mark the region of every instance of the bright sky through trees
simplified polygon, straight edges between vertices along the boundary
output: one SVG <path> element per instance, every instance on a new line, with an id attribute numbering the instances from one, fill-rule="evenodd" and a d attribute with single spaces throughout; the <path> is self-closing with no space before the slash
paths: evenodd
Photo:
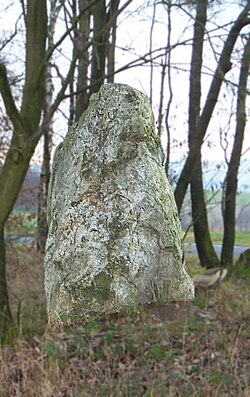
<path id="1" fill-rule="evenodd" d="M 116 64 L 118 70 L 128 63 L 141 64 L 145 65 L 130 68 L 116 75 L 115 81 L 128 84 L 142 91 L 146 94 L 150 95 L 150 74 L 152 78 L 153 107 L 156 119 L 159 105 L 160 91 L 161 65 L 164 60 L 164 54 L 168 36 L 168 30 L 166 6 L 158 5 L 155 9 L 155 22 L 153 23 L 154 8 L 152 2 L 146 2 L 142 0 L 134 0 L 125 12 L 121 14 L 118 22 Z M 171 51 L 171 79 L 173 94 L 169 123 L 171 133 L 172 145 L 171 159 L 175 160 L 186 154 L 187 146 L 188 99 L 189 91 L 189 74 L 193 28 L 193 22 L 194 10 L 188 5 L 181 8 L 173 7 L 171 13 L 171 45 L 176 47 Z M 235 129 L 235 111 L 236 87 L 238 80 L 242 43 L 238 42 L 237 48 L 234 52 L 233 67 L 226 77 L 229 81 L 224 86 L 210 124 L 203 149 L 203 157 L 213 161 L 224 160 L 225 153 L 221 147 L 227 148 L 226 152 L 229 157 L 233 133 Z M 209 11 L 207 30 L 203 69 L 202 94 L 202 100 L 204 101 L 218 57 L 229 28 L 229 24 L 240 11 L 240 7 L 233 1 L 225 1 L 222 5 L 212 6 Z M 8 62 L 7 66 L 9 74 L 18 75 L 21 79 L 20 66 L 24 61 L 24 31 L 21 19 L 17 24 L 19 33 L 0 55 L 3 60 L 7 54 Z M 0 11 L 6 9 L 4 13 L 0 13 L 0 22 L 4 33 L 2 37 L 7 38 L 15 29 L 15 24 L 21 13 L 21 7 L 20 2 L 10 2 L 6 0 L 0 0 Z M 61 113 L 68 114 L 68 105 L 66 101 L 54 119 L 55 141 L 60 141 L 67 131 L 67 122 Z M 71 52 L 70 41 L 66 40 L 56 53 L 55 58 L 58 62 L 68 64 Z M 59 20 L 57 26 L 57 32 L 58 38 L 65 28 L 63 19 Z M 250 159 L 249 144 L 245 138 L 244 149 L 244 158 Z M 165 83 L 164 96 L 164 114 L 169 95 L 169 89 Z M 150 62 L 145 63 L 145 59 L 149 60 L 150 47 L 153 51 L 153 73 L 150 67 Z M 166 146 L 166 136 L 163 131 L 163 146 Z M 248 136 L 250 127 L 248 122 L 245 135 Z M 61 83 L 57 78 L 54 82 L 55 86 Z"/>
<path id="2" fill-rule="evenodd" d="M 189 79 L 194 11 L 190 8 L 184 7 L 182 12 L 179 7 L 172 10 L 172 21 L 171 44 L 174 46 L 179 43 L 171 52 L 171 78 L 173 89 L 173 101 L 170 122 L 171 124 L 173 147 L 177 140 L 186 143 L 187 137 Z M 242 43 L 238 43 L 234 56 L 232 69 L 226 77 L 228 81 L 227 85 L 223 87 L 220 98 L 210 124 L 203 149 L 203 156 L 209 160 L 224 161 L 224 152 L 221 147 L 221 142 L 224 148 L 228 145 L 227 153 L 229 157 L 235 126 L 235 104 L 238 79 L 239 74 Z M 202 84 L 202 105 L 204 102 L 223 42 L 229 30 L 229 23 L 240 13 L 240 7 L 233 1 L 227 1 L 218 7 L 211 7 L 208 18 L 207 33 L 204 56 Z M 142 7 L 140 13 L 132 12 L 127 20 L 118 28 L 118 47 L 131 47 L 130 53 L 118 49 L 117 63 L 126 63 L 125 59 L 131 61 L 139 55 L 147 53 L 150 48 L 150 31 L 152 24 L 153 7 Z M 127 82 L 145 93 L 149 95 L 150 85 L 150 64 L 122 72 L 115 77 L 118 82 Z M 156 11 L 155 22 L 153 29 L 153 49 L 166 46 L 168 31 L 166 9 L 158 7 Z M 159 103 L 160 81 L 162 56 L 155 61 L 153 76 L 153 106 L 156 115 Z M 250 143 L 245 140 L 244 149 L 244 158 L 250 159 Z M 135 10 L 144 3 L 140 0 L 136 0 L 133 5 Z M 169 93 L 167 85 L 165 85 L 164 98 L 167 103 Z M 178 150 L 172 153 L 174 159 L 180 155 L 180 147 L 177 142 Z M 249 122 L 246 127 L 245 137 L 249 135 L 250 128 Z M 183 156 L 187 148 L 185 143 L 181 149 Z M 241 32 L 246 34 L 247 28 Z M 218 26 L 224 26 L 219 31 Z M 166 140 L 163 135 L 163 145 Z"/>

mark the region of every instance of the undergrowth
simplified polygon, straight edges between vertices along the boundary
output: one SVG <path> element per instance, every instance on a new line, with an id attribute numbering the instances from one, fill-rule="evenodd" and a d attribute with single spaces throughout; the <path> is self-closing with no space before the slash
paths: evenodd
<path id="1" fill-rule="evenodd" d="M 108 316 L 76 328 L 72 327 L 53 331 L 46 325 L 44 304 L 42 259 L 35 250 L 25 248 L 16 250 L 12 248 L 9 254 L 8 273 L 13 313 L 18 316 L 19 334 L 11 344 L 2 346 L 0 353 L 0 397 L 22 396 L 27 397 L 171 397 L 250 397 L 250 293 L 249 282 L 238 277 L 224 282 L 219 288 L 199 293 L 193 302 L 178 304 L 174 303 L 166 305 L 155 304 L 149 305 L 143 309 L 124 314 Z M 190 259 L 189 269 L 195 260 Z"/>

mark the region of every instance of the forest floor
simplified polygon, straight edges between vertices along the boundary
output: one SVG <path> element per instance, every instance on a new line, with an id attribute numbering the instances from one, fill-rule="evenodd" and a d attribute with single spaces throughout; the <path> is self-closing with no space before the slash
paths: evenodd
<path id="1" fill-rule="evenodd" d="M 196 297 L 193 302 L 163 305 L 156 303 L 139 310 L 133 310 L 121 315 L 109 316 L 76 328 L 52 330 L 46 325 L 45 307 L 43 285 L 43 268 L 42 257 L 32 248 L 18 248 L 8 246 L 8 276 L 13 316 L 18 324 L 19 332 L 9 344 L 4 344 L 0 349 L 0 397 L 127 397 L 250 397 L 250 280 L 233 277 L 222 283 L 219 288 L 200 293 Z M 197 269 L 197 258 L 188 258 L 188 266 L 191 272 L 193 267 Z"/>

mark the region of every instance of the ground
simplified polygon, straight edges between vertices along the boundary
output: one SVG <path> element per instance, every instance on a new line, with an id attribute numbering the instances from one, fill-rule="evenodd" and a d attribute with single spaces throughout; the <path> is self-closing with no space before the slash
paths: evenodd
<path id="1" fill-rule="evenodd" d="M 248 277 L 233 276 L 219 287 L 213 290 L 199 291 L 194 301 L 189 303 L 163 305 L 159 302 L 138 310 L 133 309 L 125 314 L 110 316 L 81 326 L 58 330 L 51 330 L 46 324 L 43 284 L 43 266 L 42 259 L 33 248 L 17 248 L 8 246 L 8 276 L 13 314 L 19 326 L 19 333 L 11 343 L 3 345 L 0 351 L 0 397 L 22 396 L 27 397 L 145 397 L 250 397 L 250 281 Z M 189 258 L 189 271 L 197 270 L 197 259 Z"/>

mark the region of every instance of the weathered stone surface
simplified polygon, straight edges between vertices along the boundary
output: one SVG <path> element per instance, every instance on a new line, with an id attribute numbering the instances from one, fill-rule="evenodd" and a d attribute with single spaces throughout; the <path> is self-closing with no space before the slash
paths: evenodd
<path id="1" fill-rule="evenodd" d="M 233 274 L 238 278 L 241 278 L 246 280 L 250 280 L 250 249 L 248 248 L 242 253 L 235 264 L 232 269 Z"/>
<path id="2" fill-rule="evenodd" d="M 240 256 L 237 262 L 236 263 L 237 266 L 241 266 L 250 268 L 250 249 L 246 249 Z"/>
<path id="3" fill-rule="evenodd" d="M 54 161 L 49 195 L 48 212 L 49 232 L 46 249 L 45 264 L 45 284 L 49 322 L 58 324 L 85 320 L 99 313 L 114 311 L 159 299 L 166 301 L 187 300 L 193 298 L 193 285 L 185 270 L 180 226 L 173 195 L 162 166 L 163 157 L 161 145 L 156 135 L 154 118 L 148 99 L 141 93 L 126 85 L 116 84 L 107 84 L 102 86 L 100 92 L 92 96 L 89 107 L 82 117 L 79 123 L 70 130 Z"/>

